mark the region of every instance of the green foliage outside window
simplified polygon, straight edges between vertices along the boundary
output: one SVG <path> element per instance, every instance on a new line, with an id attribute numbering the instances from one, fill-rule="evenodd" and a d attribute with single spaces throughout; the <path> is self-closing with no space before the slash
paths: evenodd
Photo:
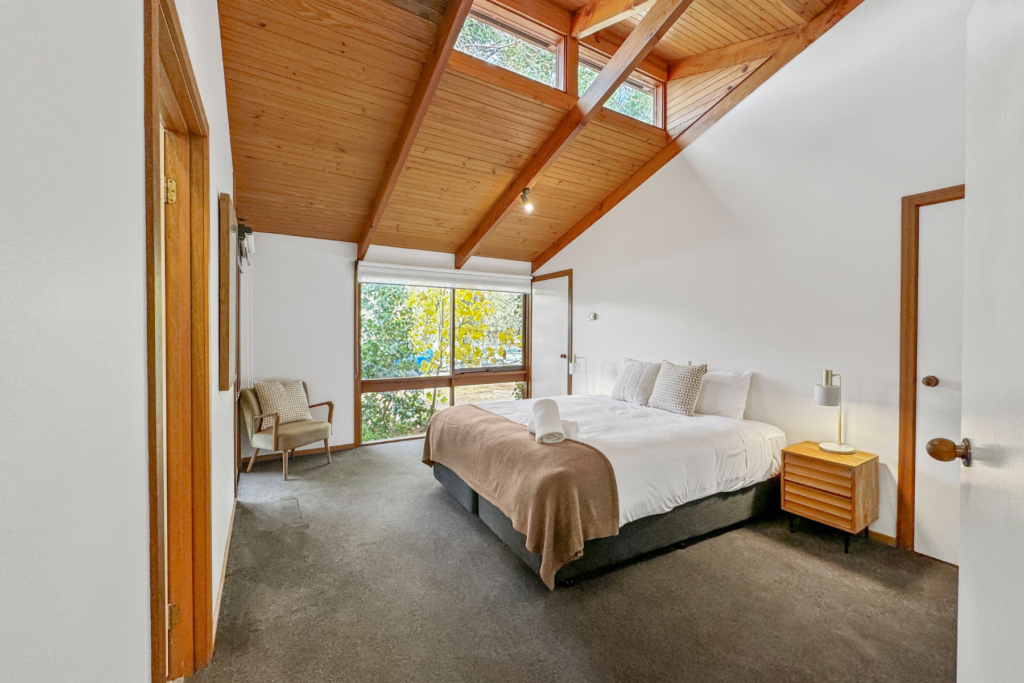
<path id="1" fill-rule="evenodd" d="M 557 60 L 554 52 L 540 47 L 476 19 L 471 16 L 467 18 L 456 42 L 455 49 L 488 62 L 528 77 L 534 80 L 553 86 L 556 81 Z"/>
<path id="2" fill-rule="evenodd" d="M 635 88 L 628 83 L 623 83 L 604 104 L 605 107 L 647 123 L 654 123 L 654 95 Z M 599 72 L 580 63 L 578 71 L 578 89 L 582 96 L 597 77 Z"/>
<path id="3" fill-rule="evenodd" d="M 451 368 L 451 308 L 453 295 L 455 299 L 455 362 L 458 369 L 522 365 L 523 295 L 505 293 L 375 284 L 363 284 L 361 288 L 361 347 L 362 375 L 363 379 L 400 378 L 449 375 Z M 367 393 L 362 395 L 362 439 L 368 441 L 422 434 L 431 415 L 449 405 L 449 390 L 436 389 Z"/>

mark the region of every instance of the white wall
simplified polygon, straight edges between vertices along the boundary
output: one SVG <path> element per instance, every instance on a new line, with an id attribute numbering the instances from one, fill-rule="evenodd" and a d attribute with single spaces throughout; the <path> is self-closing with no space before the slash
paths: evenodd
<path id="1" fill-rule="evenodd" d="M 812 404 L 812 389 L 826 367 L 844 374 L 845 440 L 882 460 L 882 507 L 873 529 L 894 536 L 899 343 L 900 197 L 964 182 L 965 23 L 971 0 L 868 0 L 543 268 L 541 272 L 574 269 L 574 351 L 589 358 L 591 391 L 610 392 L 621 358 L 708 362 L 711 369 L 755 371 L 746 416 L 782 426 L 791 442 L 834 440 L 837 411 Z"/>
<path id="2" fill-rule="evenodd" d="M 143 103 L 143 3 L 110 2 L 50 2 L 4 3 L 0 12 L 0 63 L 4 64 L 0 113 L 0 321 L 0 548 L 0 680 L 144 681 L 149 678 L 149 542 L 146 345 L 146 280 Z M 233 186 L 216 0 L 178 2 L 180 18 L 210 126 L 212 196 Z M 217 391 L 217 242 L 211 239 L 211 385 L 213 576 L 219 582 L 233 500 L 233 429 L 231 393 Z M 210 225 L 216 230 L 216 201 Z"/>
<path id="3" fill-rule="evenodd" d="M 1024 586 L 1021 581 L 1024 559 L 1024 361 L 1020 348 L 1024 332 L 1021 304 L 1024 299 L 1024 224 L 1024 6 L 1017 0 L 976 0 L 968 25 L 967 52 L 967 188 L 965 234 L 963 434 L 973 441 L 975 461 L 971 468 L 961 469 L 961 530 L 957 678 L 961 683 L 999 683 L 1020 680 L 1024 669 Z"/>
<path id="4" fill-rule="evenodd" d="M 42 0 L 0 4 L 0 314 L 0 681 L 142 682 L 149 679 L 149 523 L 147 465 L 146 280 L 143 106 L 143 8 L 140 2 L 73 2 Z"/>
<path id="5" fill-rule="evenodd" d="M 209 307 L 210 315 L 209 357 L 211 364 L 210 382 L 211 466 L 211 554 L 214 589 L 211 593 L 215 608 L 219 602 L 221 581 L 234 502 L 234 392 L 219 390 L 219 249 L 218 232 L 219 218 L 218 199 L 221 192 L 233 194 L 233 172 L 217 0 L 190 0 L 175 3 L 209 125 L 211 218 Z"/>
<path id="6" fill-rule="evenodd" d="M 258 232 L 255 254 L 251 256 L 251 265 L 243 264 L 241 295 L 242 383 L 251 387 L 253 381 L 267 379 L 303 379 L 308 383 L 311 404 L 331 399 L 335 403 L 333 447 L 354 443 L 354 388 L 355 366 L 354 325 L 356 244 Z M 366 261 L 443 268 L 454 268 L 454 255 L 373 245 L 367 255 Z M 472 257 L 465 270 L 514 274 L 530 274 L 530 263 L 478 257 Z M 243 441 L 243 458 L 253 452 L 245 437 Z"/>

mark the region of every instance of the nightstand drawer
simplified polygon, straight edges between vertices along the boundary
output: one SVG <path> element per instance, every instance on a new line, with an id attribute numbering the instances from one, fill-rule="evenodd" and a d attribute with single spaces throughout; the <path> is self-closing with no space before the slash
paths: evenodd
<path id="1" fill-rule="evenodd" d="M 853 527 L 852 517 L 849 514 L 841 516 L 825 511 L 819 508 L 806 506 L 795 502 L 787 498 L 783 506 L 783 511 L 794 513 L 806 518 L 821 522 L 834 527 L 847 531 L 852 531 Z"/>
<path id="2" fill-rule="evenodd" d="M 786 458 L 787 465 L 796 467 L 805 470 L 810 470 L 815 473 L 819 473 L 829 478 L 837 477 L 836 483 L 842 483 L 849 484 L 852 474 L 852 469 L 846 466 L 813 459 L 787 453 Z"/>
<path id="3" fill-rule="evenodd" d="M 831 494 L 816 488 L 808 487 L 792 481 L 787 481 L 785 484 L 785 491 L 787 498 L 791 495 L 804 499 L 808 499 L 829 508 L 834 508 L 841 514 L 849 514 L 853 507 L 853 503 L 851 498 Z"/>
<path id="4" fill-rule="evenodd" d="M 792 466 L 787 463 L 784 469 L 784 481 L 789 482 L 794 482 L 811 488 L 815 488 L 841 497 L 852 498 L 852 489 L 850 480 L 842 480 L 838 482 L 824 478 L 817 473 Z"/>

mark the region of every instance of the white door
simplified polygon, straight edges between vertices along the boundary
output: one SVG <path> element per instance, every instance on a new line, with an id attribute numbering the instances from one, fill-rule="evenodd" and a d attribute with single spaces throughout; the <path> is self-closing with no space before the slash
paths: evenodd
<path id="1" fill-rule="evenodd" d="M 953 564 L 958 564 L 960 468 L 929 458 L 924 446 L 931 438 L 942 437 L 959 443 L 961 423 L 961 383 L 963 316 L 963 237 L 964 201 L 960 200 L 920 208 L 918 332 L 918 364 L 914 551 Z"/>
<path id="2" fill-rule="evenodd" d="M 975 0 L 967 27 L 967 106 L 962 433 L 973 442 L 974 465 L 962 469 L 958 641 L 958 683 L 1000 683 L 1024 680 L 1024 48 L 1024 3 L 1014 0 Z"/>
<path id="3" fill-rule="evenodd" d="M 569 391 L 568 363 L 571 352 L 570 318 L 571 308 L 571 276 L 567 275 L 555 278 L 534 281 L 532 287 L 531 356 L 532 378 L 531 396 L 535 398 L 568 395 Z"/>

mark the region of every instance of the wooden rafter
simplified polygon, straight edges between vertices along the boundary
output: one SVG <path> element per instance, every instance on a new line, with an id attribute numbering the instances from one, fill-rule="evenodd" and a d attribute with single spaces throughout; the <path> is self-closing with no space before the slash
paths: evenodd
<path id="1" fill-rule="evenodd" d="M 654 0 L 593 0 L 574 12 L 571 23 L 571 36 L 577 38 L 585 37 L 647 9 L 654 5 Z"/>
<path id="2" fill-rule="evenodd" d="M 836 0 L 782 43 L 770 58 L 695 122 L 676 136 L 671 143 L 654 157 L 635 174 L 614 191 L 536 258 L 532 261 L 532 270 L 536 271 L 618 204 L 761 85 L 862 3 L 864 0 Z"/>
<path id="3" fill-rule="evenodd" d="M 491 207 L 480 224 L 456 252 L 455 266 L 460 269 L 476 251 L 484 238 L 512 211 L 523 190 L 551 166 L 600 110 L 603 104 L 628 77 L 668 30 L 682 15 L 693 0 L 658 0 L 573 108 L 569 110 L 550 136 L 528 162 L 513 182 Z"/>
<path id="4" fill-rule="evenodd" d="M 782 44 L 796 33 L 798 29 L 788 29 L 731 45 L 671 62 L 668 67 L 668 79 L 672 80 L 690 77 L 728 67 L 746 64 L 770 56 L 780 48 Z"/>
<path id="5" fill-rule="evenodd" d="M 388 159 L 359 242 L 358 257 L 361 261 L 366 254 L 408 157 L 412 149 L 413 144 L 436 92 L 462 26 L 472 6 L 472 0 L 449 0 L 445 13 L 439 24 L 434 45 L 424 65 L 396 140 Z"/>

